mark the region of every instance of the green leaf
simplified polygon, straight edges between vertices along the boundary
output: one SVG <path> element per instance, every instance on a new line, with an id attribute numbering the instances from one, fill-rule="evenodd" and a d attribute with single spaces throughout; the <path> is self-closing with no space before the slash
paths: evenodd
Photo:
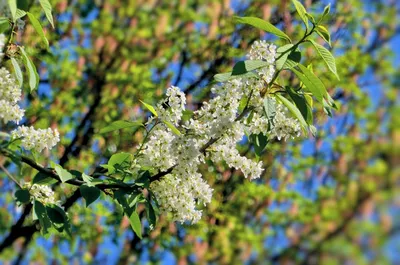
<path id="1" fill-rule="evenodd" d="M 55 183 L 58 181 L 53 178 L 50 177 L 46 174 L 39 172 L 33 177 L 32 184 L 46 185 L 50 185 Z"/>
<path id="2" fill-rule="evenodd" d="M 266 21 L 256 17 L 234 17 L 234 18 L 237 23 L 246 24 L 250 25 L 257 28 L 273 34 L 280 38 L 287 40 L 291 43 L 291 39 L 283 32 L 270 23 Z"/>
<path id="3" fill-rule="evenodd" d="M 143 126 L 143 124 L 141 122 L 133 121 L 117 120 L 119 121 L 115 121 L 105 127 L 101 129 L 99 133 L 102 134 L 110 132 L 117 130 L 129 128 L 135 128 L 139 126 Z"/>
<path id="4" fill-rule="evenodd" d="M 306 87 L 316 98 L 319 102 L 323 103 L 323 99 L 327 92 L 325 87 L 321 80 L 312 72 L 304 66 L 300 64 L 297 66 L 300 68 L 301 72 L 297 70 L 294 67 L 292 70 L 303 83 Z"/>
<path id="5" fill-rule="evenodd" d="M 15 0 L 8 0 L 8 5 L 12 16 L 14 23 L 16 20 L 17 5 L 17 1 Z"/>
<path id="6" fill-rule="evenodd" d="M 52 8 L 50 2 L 47 0 L 39 0 L 39 2 L 41 6 L 45 13 L 46 17 L 54 29 L 54 25 L 52 13 Z"/>
<path id="7" fill-rule="evenodd" d="M 146 204 L 146 210 L 147 218 L 149 222 L 150 227 L 153 228 L 156 226 L 157 222 L 157 216 L 156 211 L 154 206 L 153 208 L 153 205 L 151 201 L 146 200 L 145 206 Z"/>
<path id="8" fill-rule="evenodd" d="M 228 80 L 229 80 L 230 76 L 231 78 L 232 72 L 227 72 L 229 73 L 222 73 L 214 75 L 214 80 L 218 82 L 224 82 Z"/>
<path id="9" fill-rule="evenodd" d="M 133 211 L 131 215 L 129 216 L 129 220 L 132 228 L 136 235 L 141 239 L 142 239 L 141 224 L 139 216 L 136 211 Z"/>
<path id="10" fill-rule="evenodd" d="M 28 69 L 29 81 L 30 90 L 32 91 L 36 89 L 37 89 L 39 82 L 39 76 L 38 74 L 35 66 L 25 51 L 22 47 L 19 47 L 22 53 L 24 65 Z"/>
<path id="11" fill-rule="evenodd" d="M 46 208 L 47 215 L 50 221 L 53 226 L 58 232 L 61 232 L 66 231 L 69 235 L 70 233 L 69 221 L 68 217 L 65 212 L 62 208 L 56 205 L 52 204 L 53 205 L 47 205 Z"/>
<path id="12" fill-rule="evenodd" d="M 8 19 L 9 18 L 4 17 L 0 17 L 0 33 L 4 33 L 6 31 L 10 28 L 10 23 Z"/>
<path id="13" fill-rule="evenodd" d="M 156 111 L 153 106 L 150 105 L 140 100 L 139 101 L 155 116 L 156 117 L 158 117 L 158 115 Z"/>
<path id="14" fill-rule="evenodd" d="M 49 43 L 45 35 L 42 27 L 40 23 L 36 18 L 34 15 L 29 12 L 26 12 L 31 22 L 31 23 L 35 30 L 39 35 L 43 41 L 46 45 L 47 49 L 49 47 Z"/>
<path id="15" fill-rule="evenodd" d="M 298 108 L 291 102 L 280 94 L 277 94 L 275 95 L 289 110 L 299 121 L 302 127 L 304 132 L 306 132 L 308 127 L 308 125 Z"/>
<path id="16" fill-rule="evenodd" d="M 317 34 L 329 44 L 330 47 L 331 45 L 330 35 L 328 31 L 325 27 L 321 25 L 317 25 L 316 28 L 316 30 Z"/>
<path id="17" fill-rule="evenodd" d="M 194 112 L 190 110 L 184 110 L 182 114 L 182 121 L 189 121 L 193 116 Z"/>
<path id="18" fill-rule="evenodd" d="M 263 150 L 264 150 L 268 143 L 268 138 L 262 133 L 261 133 L 257 135 L 252 134 L 250 137 L 251 140 L 253 144 L 255 153 L 257 156 L 261 156 Z"/>
<path id="19" fill-rule="evenodd" d="M 277 59 L 276 62 L 276 66 L 278 70 L 283 69 L 290 69 L 296 66 L 301 60 L 301 55 L 300 51 L 296 49 L 294 51 L 293 49 L 294 45 L 292 44 L 287 44 L 277 49 L 277 53 L 280 54 Z"/>
<path id="20" fill-rule="evenodd" d="M 311 107 L 308 105 L 307 100 L 304 95 L 301 95 L 296 92 L 291 88 L 290 87 L 286 87 L 286 90 L 297 107 L 300 111 L 302 115 L 309 125 L 313 123 L 313 116 Z"/>
<path id="21" fill-rule="evenodd" d="M 176 135 L 180 136 L 181 134 L 181 133 L 173 124 L 168 121 L 163 121 L 164 124 Z"/>
<path id="22" fill-rule="evenodd" d="M 339 81 L 340 79 L 337 73 L 336 64 L 335 60 L 333 56 L 326 48 L 321 45 L 317 43 L 312 40 L 309 40 L 313 45 L 321 57 L 322 57 L 328 68 L 337 78 Z"/>
<path id="23" fill-rule="evenodd" d="M 258 75 L 253 72 L 249 72 L 239 75 L 232 75 L 232 72 L 228 72 L 230 73 L 223 73 L 214 75 L 214 80 L 217 82 L 224 82 L 232 79 L 246 77 L 258 78 Z"/>
<path id="24" fill-rule="evenodd" d="M 307 29 L 309 28 L 308 23 L 308 19 L 306 15 L 306 13 L 307 13 L 305 8 L 300 1 L 296 0 L 292 0 L 292 1 L 295 6 L 297 13 L 299 14 Z"/>
<path id="25" fill-rule="evenodd" d="M 265 67 L 269 65 L 269 63 L 264 61 L 258 60 L 245 60 L 247 61 L 243 61 L 237 62 L 233 68 L 232 72 L 232 76 L 241 75 L 254 70 Z"/>
<path id="26" fill-rule="evenodd" d="M 121 152 L 122 153 L 117 153 L 111 156 L 109 160 L 107 166 L 109 175 L 115 173 L 116 169 L 119 168 L 129 167 L 133 157 L 132 158 L 132 154 Z"/>
<path id="27" fill-rule="evenodd" d="M 22 71 L 16 59 L 14 58 L 10 58 L 12 64 L 14 68 L 16 78 L 18 81 L 20 87 L 22 87 L 23 83 L 23 76 Z"/>
<path id="28" fill-rule="evenodd" d="M 80 192 L 86 203 L 86 208 L 100 197 L 100 190 L 96 187 L 92 187 L 85 185 L 81 185 L 80 188 Z"/>
<path id="29" fill-rule="evenodd" d="M 20 189 L 16 191 L 14 195 L 16 199 L 16 201 L 20 203 L 20 204 L 24 204 L 29 202 L 31 197 L 29 191 L 30 190 L 24 189 Z"/>
<path id="30" fill-rule="evenodd" d="M 51 223 L 46 210 L 45 206 L 40 202 L 36 200 L 34 200 L 33 205 L 33 220 L 39 220 L 39 223 L 41 227 L 41 232 L 43 235 L 47 234 L 48 230 L 51 226 Z"/>
<path id="31" fill-rule="evenodd" d="M 265 115 L 271 123 L 276 113 L 276 106 L 274 101 L 270 96 L 269 98 L 268 96 L 264 98 L 264 109 Z"/>
<path id="32" fill-rule="evenodd" d="M 139 172 L 140 174 L 135 181 L 135 184 L 138 186 L 142 186 L 146 188 L 148 188 L 149 187 L 151 175 L 150 175 L 149 171 L 145 170 L 147 171 L 143 171 Z"/>
<path id="33" fill-rule="evenodd" d="M 319 19 L 318 22 L 319 24 L 330 12 L 330 4 L 328 4 L 324 9 L 323 13 Z"/>
<path id="34" fill-rule="evenodd" d="M 28 2 L 30 1 L 26 0 L 17 0 L 17 7 L 18 9 L 27 11 L 29 7 L 29 3 Z"/>
<path id="35" fill-rule="evenodd" d="M 82 173 L 81 176 L 83 180 L 86 184 L 86 185 L 90 187 L 94 186 L 93 181 L 93 177 L 90 176 L 84 173 Z"/>
<path id="36" fill-rule="evenodd" d="M 16 19 L 19 19 L 25 16 L 26 15 L 26 11 L 19 9 L 17 9 L 16 15 Z"/>
<path id="37" fill-rule="evenodd" d="M 55 170 L 60 178 L 60 179 L 64 184 L 67 181 L 71 179 L 73 179 L 73 175 L 69 172 L 63 168 L 59 165 L 56 164 L 55 166 Z"/>

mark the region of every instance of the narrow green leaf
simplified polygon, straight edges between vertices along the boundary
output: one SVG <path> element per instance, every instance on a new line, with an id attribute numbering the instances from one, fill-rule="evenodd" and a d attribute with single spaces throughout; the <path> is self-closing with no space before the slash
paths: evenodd
<path id="1" fill-rule="evenodd" d="M 39 220 L 39 223 L 41 227 L 41 232 L 43 235 L 47 234 L 48 230 L 51 226 L 51 223 L 49 218 L 47 214 L 45 206 L 40 202 L 36 200 L 34 200 L 33 205 L 33 220 Z"/>
<path id="2" fill-rule="evenodd" d="M 243 61 L 237 62 L 233 68 L 232 72 L 232 76 L 241 75 L 254 70 L 265 67 L 269 65 L 269 63 L 264 61 L 258 60 L 245 60 L 247 61 Z"/>
<path id="3" fill-rule="evenodd" d="M 26 15 L 26 11 L 19 9 L 17 9 L 16 15 L 16 19 L 19 19 L 25 16 Z"/>
<path id="4" fill-rule="evenodd" d="M 137 121 L 133 121 L 117 120 L 119 121 L 115 121 L 105 127 L 101 129 L 99 133 L 102 134 L 118 130 L 123 129 L 131 128 L 135 128 L 139 126 L 143 126 L 143 123 Z"/>
<path id="5" fill-rule="evenodd" d="M 290 87 L 286 87 L 286 90 L 297 107 L 300 111 L 305 120 L 306 120 L 308 124 L 312 124 L 313 122 L 313 116 L 311 107 L 308 105 L 307 100 L 304 95 L 299 94 L 291 88 Z"/>
<path id="6" fill-rule="evenodd" d="M 15 0 L 8 0 L 8 5 L 12 16 L 14 23 L 16 20 L 17 5 L 17 1 Z"/>
<path id="7" fill-rule="evenodd" d="M 146 210 L 147 218 L 149 222 L 150 228 L 152 228 L 154 229 L 157 223 L 157 216 L 152 204 L 151 201 L 147 201 L 146 199 Z"/>
<path id="8" fill-rule="evenodd" d="M 319 24 L 330 12 L 330 4 L 328 4 L 324 9 L 323 13 L 319 19 L 318 22 Z"/>
<path id="9" fill-rule="evenodd" d="M 100 197 L 100 190 L 96 187 L 92 187 L 85 185 L 81 185 L 80 188 L 80 192 L 86 203 L 86 208 Z"/>
<path id="10" fill-rule="evenodd" d="M 239 78 L 251 77 L 252 78 L 258 78 L 258 75 L 253 72 L 248 72 L 243 74 L 237 75 L 232 75 L 232 72 L 228 72 L 230 73 L 223 73 L 214 75 L 214 80 L 217 82 L 225 82 L 232 79 Z"/>
<path id="11" fill-rule="evenodd" d="M 6 32 L 10 27 L 10 23 L 8 18 L 4 17 L 0 17 L 0 34 Z"/>
<path id="12" fill-rule="evenodd" d="M 168 121 L 163 121 L 164 124 L 176 135 L 180 136 L 181 134 L 181 133 L 173 124 Z"/>
<path id="13" fill-rule="evenodd" d="M 47 0 L 39 0 L 39 2 L 41 6 L 45 13 L 46 17 L 54 29 L 54 25 L 52 13 L 52 8 L 50 2 Z"/>
<path id="14" fill-rule="evenodd" d="M 252 134 L 250 137 L 251 141 L 253 144 L 255 153 L 257 156 L 261 156 L 262 155 L 262 151 L 264 150 L 268 143 L 268 138 L 262 133 L 261 133 L 257 135 Z"/>
<path id="15" fill-rule="evenodd" d="M 158 115 L 154 107 L 140 100 L 139 101 L 155 116 L 156 117 L 158 117 Z"/>
<path id="16" fill-rule="evenodd" d="M 327 66 L 330 71 L 336 76 L 339 81 L 340 79 L 337 73 L 336 64 L 335 60 L 333 56 L 326 48 L 312 40 L 309 40 L 313 45 L 319 54 L 323 59 Z"/>
<path id="17" fill-rule="evenodd" d="M 129 217 L 130 223 L 132 228 L 137 236 L 141 239 L 142 239 L 141 224 L 139 216 L 136 211 L 133 211 L 131 215 Z"/>
<path id="18" fill-rule="evenodd" d="M 276 94 L 277 99 L 281 101 L 289 110 L 299 121 L 302 127 L 304 132 L 306 132 L 308 127 L 308 125 L 298 108 L 291 102 L 280 94 Z"/>
<path id="19" fill-rule="evenodd" d="M 268 96 L 264 98 L 264 109 L 265 115 L 271 123 L 274 118 L 276 113 L 276 105 L 274 101 L 271 97 Z"/>
<path id="20" fill-rule="evenodd" d="M 328 31 L 325 27 L 321 25 L 317 25 L 316 28 L 316 30 L 317 34 L 329 44 L 330 47 L 331 45 L 330 35 Z"/>
<path id="21" fill-rule="evenodd" d="M 230 76 L 231 78 L 232 72 L 227 72 L 229 73 L 222 73 L 214 75 L 214 80 L 218 82 L 224 82 L 228 80 L 229 80 Z"/>
<path id="22" fill-rule="evenodd" d="M 26 12 L 26 13 L 30 20 L 32 25 L 33 26 L 35 30 L 41 38 L 46 45 L 47 49 L 49 47 L 49 43 L 45 35 L 42 27 L 40 23 L 36 18 L 34 15 L 29 12 Z"/>
<path id="23" fill-rule="evenodd" d="M 25 51 L 21 46 L 20 48 L 22 55 L 24 64 L 28 71 L 29 78 L 29 82 L 30 90 L 32 91 L 36 89 L 37 89 L 39 82 L 39 76 L 38 74 L 35 66 Z"/>
<path id="24" fill-rule="evenodd" d="M 300 16 L 300 17 L 304 23 L 307 29 L 309 28 L 308 21 L 308 17 L 307 19 L 306 13 L 307 13 L 305 8 L 300 1 L 296 0 L 292 0 L 292 1 L 295 6 L 297 12 Z"/>
<path id="25" fill-rule="evenodd" d="M 323 99 L 325 95 L 326 96 L 327 92 L 325 87 L 321 80 L 312 72 L 304 66 L 300 64 L 298 64 L 299 69 L 300 68 L 301 72 L 299 71 L 294 68 L 292 70 L 300 80 L 306 87 L 315 97 L 319 102 L 323 103 Z"/>
<path id="26" fill-rule="evenodd" d="M 15 58 L 11 58 L 11 62 L 14 68 L 16 78 L 18 81 L 20 87 L 22 87 L 23 83 L 23 76 L 22 71 L 16 59 Z"/>
<path id="27" fill-rule="evenodd" d="M 56 164 L 54 170 L 55 168 L 55 170 L 60 178 L 60 180 L 64 183 L 69 180 L 72 179 L 73 179 L 73 175 L 69 172 L 63 168 L 59 165 Z"/>
<path id="28" fill-rule="evenodd" d="M 291 43 L 291 39 L 283 32 L 270 23 L 266 21 L 256 17 L 234 17 L 234 18 L 237 23 L 246 24 L 250 25 L 257 28 L 273 34 L 280 38 L 287 40 Z"/>

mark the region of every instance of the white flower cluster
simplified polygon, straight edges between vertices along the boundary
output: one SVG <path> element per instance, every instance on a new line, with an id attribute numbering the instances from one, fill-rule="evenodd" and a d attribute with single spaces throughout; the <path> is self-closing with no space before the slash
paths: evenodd
<path id="1" fill-rule="evenodd" d="M 21 90 L 19 86 L 8 70 L 4 68 L 0 68 L 0 119 L 3 119 L 5 123 L 12 121 L 18 124 L 22 118 L 24 114 L 24 110 L 20 108 L 17 104 L 21 97 Z"/>
<path id="2" fill-rule="evenodd" d="M 272 79 L 275 72 L 275 68 L 274 64 L 276 55 L 276 47 L 274 44 L 270 44 L 268 43 L 264 40 L 260 41 L 255 41 L 252 45 L 250 50 L 247 56 L 250 60 L 264 60 L 271 64 L 270 65 L 261 69 L 257 71 L 258 73 L 263 79 L 266 83 L 270 83 Z"/>
<path id="3" fill-rule="evenodd" d="M 17 83 L 15 79 L 6 68 L 2 67 L 0 70 L 0 118 L 6 123 L 10 121 L 15 122 L 17 125 L 22 120 L 25 110 L 19 107 L 18 103 L 21 99 L 22 92 L 20 87 Z M 31 127 L 20 126 L 11 133 L 13 139 L 22 138 L 22 147 L 28 150 L 33 149 L 40 152 L 45 148 L 50 149 L 56 145 L 59 141 L 59 134 L 57 130 L 47 129 L 35 129 Z M 1 36 L 0 38 L 0 47 L 1 45 Z"/>
<path id="4" fill-rule="evenodd" d="M 50 150 L 60 141 L 59 134 L 57 129 L 52 130 L 51 128 L 43 129 L 36 129 L 32 127 L 27 127 L 22 125 L 12 132 L 12 139 L 22 138 L 21 144 L 23 148 L 29 150 L 33 149 L 39 152 L 46 148 Z"/>
<path id="5" fill-rule="evenodd" d="M 196 207 L 200 203 L 205 204 L 211 202 L 212 190 L 198 171 L 198 167 L 208 158 L 215 163 L 225 161 L 229 166 L 242 171 L 245 177 L 251 179 L 259 178 L 263 171 L 261 162 L 256 162 L 241 155 L 235 145 L 244 138 L 245 133 L 256 134 L 262 133 L 272 138 L 285 138 L 299 134 L 299 126 L 295 119 L 287 117 L 286 107 L 274 101 L 276 105 L 276 115 L 271 123 L 264 115 L 263 108 L 263 99 L 260 92 L 264 87 L 266 82 L 270 82 L 276 69 L 274 65 L 276 50 L 274 45 L 261 41 L 254 43 L 248 57 L 253 60 L 266 60 L 269 64 L 258 72 L 262 79 L 252 78 L 239 78 L 233 79 L 212 88 L 214 97 L 203 105 L 199 110 L 195 111 L 192 118 L 185 123 L 181 122 L 182 114 L 185 109 L 185 95 L 176 87 L 167 88 L 167 99 L 157 104 L 156 109 L 159 118 L 151 117 L 147 124 L 156 120 L 147 141 L 138 155 L 134 164 L 152 168 L 161 172 L 171 169 L 171 172 L 160 179 L 151 183 L 151 189 L 156 196 L 162 211 L 171 213 L 174 220 L 182 222 L 188 221 L 193 223 L 198 221 L 201 216 L 201 211 Z M 159 121 L 167 121 L 186 131 L 180 135 L 174 134 L 172 130 Z M 247 119 L 249 114 L 240 107 L 244 99 L 253 110 L 252 119 Z"/>
<path id="6" fill-rule="evenodd" d="M 39 201 L 44 204 L 56 204 L 58 203 L 55 198 L 55 195 L 53 191 L 49 186 L 45 185 L 33 184 L 29 183 L 25 183 L 23 187 L 23 188 L 28 189 L 31 196 L 35 198 L 35 200 Z"/>
<path id="7" fill-rule="evenodd" d="M 281 104 L 277 104 L 276 111 L 273 121 L 274 126 L 272 128 L 270 132 L 270 139 L 276 138 L 279 140 L 283 139 L 286 140 L 289 138 L 293 138 L 298 137 L 301 135 L 301 127 L 298 121 L 295 119 L 287 116 L 288 110 L 285 106 Z"/>
<path id="8" fill-rule="evenodd" d="M 299 137 L 301 134 L 301 126 L 297 120 L 289 116 L 289 112 L 286 106 L 277 102 L 276 102 L 275 98 L 270 98 L 270 104 L 274 104 L 275 114 L 273 118 L 270 122 L 268 118 L 263 115 L 263 107 L 260 103 L 257 108 L 255 108 L 251 122 L 246 124 L 249 126 L 249 131 L 253 134 L 258 134 L 262 133 L 268 136 L 270 140 L 277 138 L 278 140 Z"/>

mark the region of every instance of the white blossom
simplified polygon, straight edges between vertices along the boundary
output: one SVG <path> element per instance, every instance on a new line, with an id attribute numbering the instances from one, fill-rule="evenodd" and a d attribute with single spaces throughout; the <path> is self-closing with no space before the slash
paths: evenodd
<path id="1" fill-rule="evenodd" d="M 275 101 L 276 114 L 272 121 L 268 120 L 263 111 L 263 99 L 261 92 L 267 83 L 271 82 L 275 71 L 276 47 L 263 41 L 258 41 L 253 44 L 248 56 L 252 60 L 262 60 L 269 62 L 267 66 L 256 71 L 261 78 L 235 78 L 215 86 L 211 89 L 213 96 L 209 101 L 204 103 L 201 108 L 195 111 L 192 118 L 182 124 L 181 120 L 186 101 L 184 93 L 176 87 L 168 87 L 167 92 L 167 98 L 156 105 L 157 119 L 153 117 L 149 118 L 147 125 L 154 126 L 149 133 L 148 140 L 138 154 L 134 163 L 136 167 L 154 168 L 154 172 L 164 172 L 170 169 L 170 173 L 158 180 L 152 182 L 150 188 L 155 195 L 163 212 L 170 213 L 174 220 L 182 222 L 188 221 L 193 223 L 198 221 L 202 213 L 198 206 L 210 202 L 213 191 L 198 171 L 199 166 L 204 163 L 206 157 L 215 163 L 225 161 L 228 166 L 242 171 L 245 177 L 251 179 L 259 178 L 263 171 L 262 162 L 256 162 L 240 154 L 236 147 L 237 143 L 242 140 L 246 132 L 253 134 L 263 133 L 271 139 L 275 137 L 285 139 L 299 135 L 300 127 L 297 121 L 289 117 L 286 107 Z M 187 131 L 181 135 L 176 135 L 161 121 L 167 121 Z M 252 109 L 252 119 L 247 119 L 249 113 L 242 113 L 244 100 Z M 212 144 L 205 146 L 211 140 Z M 241 114 L 243 119 L 238 119 Z"/>
<path id="2" fill-rule="evenodd" d="M 46 205 L 47 204 L 56 204 L 59 202 L 55 200 L 55 195 L 53 191 L 49 186 L 45 185 L 36 184 L 32 184 L 28 182 L 29 183 L 25 183 L 23 187 L 29 190 L 29 192 L 34 199 Z"/>
<path id="3" fill-rule="evenodd" d="M 4 68 L 0 68 L 0 118 L 6 123 L 12 121 L 18 124 L 21 119 L 22 119 L 24 114 L 24 110 L 17 105 L 18 101 L 20 101 L 22 92 L 19 86 L 8 70 Z"/>
<path id="4" fill-rule="evenodd" d="M 21 138 L 21 146 L 27 150 L 31 150 L 31 149 L 35 150 L 39 152 L 46 148 L 50 150 L 60 141 L 59 134 L 57 129 L 52 130 L 51 128 L 43 129 L 36 129 L 32 127 L 20 126 L 12 132 L 12 138 L 14 139 Z"/>

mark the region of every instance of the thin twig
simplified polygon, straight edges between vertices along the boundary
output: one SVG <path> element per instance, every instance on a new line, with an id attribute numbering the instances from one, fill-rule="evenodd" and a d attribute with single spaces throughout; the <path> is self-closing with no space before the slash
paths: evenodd
<path id="1" fill-rule="evenodd" d="M 11 175 L 10 173 L 1 163 L 0 165 L 0 169 L 2 169 L 9 178 L 16 184 L 21 188 L 22 188 L 22 187 L 16 178 L 15 179 L 13 175 L 12 177 L 12 173 Z"/>

